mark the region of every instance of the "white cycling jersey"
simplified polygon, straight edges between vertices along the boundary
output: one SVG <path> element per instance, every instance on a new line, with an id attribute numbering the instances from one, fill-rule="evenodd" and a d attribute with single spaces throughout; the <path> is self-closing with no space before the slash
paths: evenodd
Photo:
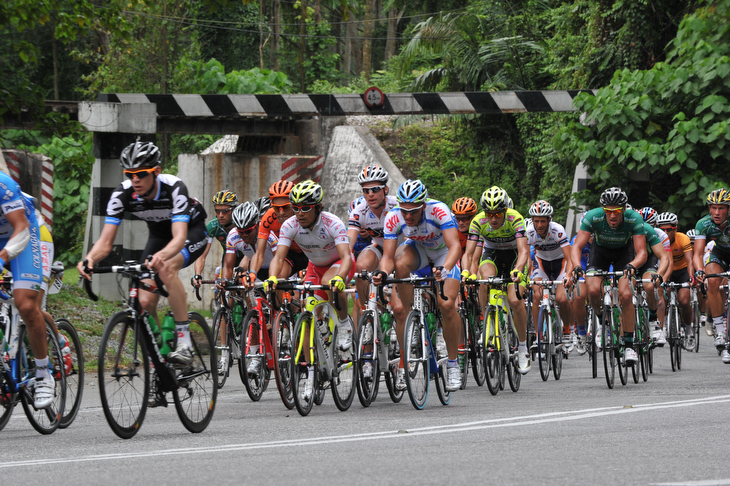
<path id="1" fill-rule="evenodd" d="M 360 201 L 356 203 L 355 207 L 349 213 L 349 225 L 348 230 L 353 228 L 359 230 L 364 227 L 372 238 L 373 243 L 382 247 L 384 239 L 384 223 L 387 216 L 388 212 L 398 205 L 396 198 L 393 196 L 386 196 L 383 211 L 380 217 L 375 215 L 367 202 L 364 198 Z"/>
<path id="2" fill-rule="evenodd" d="M 666 232 L 665 232 L 661 229 L 657 227 L 654 227 L 654 229 L 661 241 L 663 247 L 665 251 L 671 254 L 672 253 L 671 246 L 671 242 L 669 237 Z"/>
<path id="3" fill-rule="evenodd" d="M 401 234 L 409 241 L 429 250 L 439 250 L 447 248 L 443 236 L 443 230 L 451 228 L 457 228 L 456 222 L 448 206 L 440 201 L 430 200 L 425 202 L 421 223 L 414 227 L 407 226 L 398 206 L 387 213 L 384 224 L 384 240 L 396 240 Z"/>
<path id="4" fill-rule="evenodd" d="M 562 248 L 570 245 L 565 228 L 558 223 L 551 221 L 545 238 L 540 237 L 531 221 L 526 226 L 526 232 L 529 245 L 533 245 L 535 249 L 535 256 L 545 261 L 554 261 L 564 258 Z"/>
<path id="5" fill-rule="evenodd" d="M 349 245 L 345 225 L 336 215 L 323 211 L 318 217 L 311 229 L 302 228 L 295 216 L 288 219 L 282 224 L 279 234 L 279 245 L 289 247 L 296 242 L 310 261 L 317 266 L 324 266 L 331 265 L 341 258 L 336 247 L 339 243 Z"/>
<path id="6" fill-rule="evenodd" d="M 228 234 L 226 240 L 226 253 L 231 253 L 236 254 L 237 252 L 246 256 L 251 259 L 255 253 L 256 249 L 255 246 L 249 245 L 242 240 L 236 228 L 233 228 Z M 274 233 L 270 231 L 268 238 L 264 255 L 264 259 L 260 268 L 268 269 L 271 261 L 278 245 L 278 239 Z"/>

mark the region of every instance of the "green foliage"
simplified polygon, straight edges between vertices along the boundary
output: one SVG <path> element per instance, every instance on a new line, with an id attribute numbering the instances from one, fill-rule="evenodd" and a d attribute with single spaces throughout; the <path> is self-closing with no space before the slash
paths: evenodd
<path id="1" fill-rule="evenodd" d="M 565 159 L 584 160 L 601 185 L 621 184 L 630 189 L 635 188 L 652 197 L 649 201 L 656 209 L 676 212 L 684 225 L 693 222 L 702 211 L 705 193 L 728 182 L 727 165 L 730 160 L 730 107 L 727 102 L 730 97 L 730 0 L 719 0 L 683 20 L 665 63 L 659 63 L 649 70 L 631 71 L 627 69 L 617 72 L 609 86 L 599 90 L 596 97 L 582 95 L 575 101 L 578 110 L 587 114 L 588 125 L 573 121 L 556 136 L 556 146 Z M 651 175 L 649 183 L 633 182 L 640 171 Z"/>
<path id="2" fill-rule="evenodd" d="M 180 85 L 181 91 L 187 93 L 212 94 L 277 94 L 290 92 L 292 85 L 284 73 L 255 68 L 245 71 L 231 71 L 226 73 L 223 65 L 214 58 L 206 62 L 198 61 L 189 61 L 185 64 L 181 64 L 178 68 L 181 80 Z"/>
<path id="3" fill-rule="evenodd" d="M 193 5 L 193 14 L 199 21 L 194 35 L 200 47 L 200 58 L 204 60 L 217 59 L 231 70 L 246 70 L 259 65 L 259 44 L 260 40 L 259 27 L 260 18 L 258 2 L 234 2 L 230 7 L 211 12 L 203 5 Z M 215 22 L 225 22 L 226 29 L 221 29 Z M 268 25 L 263 30 L 263 35 L 268 35 Z"/>

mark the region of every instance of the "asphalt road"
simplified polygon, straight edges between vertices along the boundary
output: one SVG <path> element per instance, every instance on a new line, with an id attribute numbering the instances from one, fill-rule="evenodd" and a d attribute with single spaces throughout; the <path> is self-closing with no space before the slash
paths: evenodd
<path id="1" fill-rule="evenodd" d="M 703 332 L 699 354 L 683 353 L 683 370 L 672 373 L 667 347 L 656 352 L 654 373 L 646 383 L 619 385 L 609 391 L 602 373 L 592 380 L 587 358 L 573 355 L 565 362 L 561 380 L 542 382 L 536 365 L 523 379 L 519 392 L 501 391 L 496 397 L 470 379 L 467 389 L 455 394 L 449 407 L 440 405 L 433 388 L 425 411 L 414 410 L 406 395 L 400 404 L 392 404 L 383 386 L 377 400 L 367 410 L 355 399 L 349 412 L 338 412 L 330 396 L 306 418 L 284 408 L 273 385 L 257 404 L 250 401 L 237 375 L 231 376 L 220 394 L 212 423 L 202 434 L 189 434 L 180 423 L 173 408 L 149 410 L 140 432 L 130 440 L 117 439 L 105 422 L 93 376 L 88 378 L 82 409 L 72 427 L 44 437 L 33 431 L 19 406 L 0 436 L 0 476 L 3 484 L 72 481 L 74 485 L 118 484 L 298 484 L 464 484 L 471 480 L 486 484 L 678 484 L 711 485 L 730 484 L 730 470 L 727 466 L 727 414 L 730 409 L 730 367 L 722 363 Z"/>

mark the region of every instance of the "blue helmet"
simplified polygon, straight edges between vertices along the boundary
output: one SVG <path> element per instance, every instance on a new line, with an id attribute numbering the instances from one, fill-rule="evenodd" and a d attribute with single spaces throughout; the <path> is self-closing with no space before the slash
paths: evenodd
<path id="1" fill-rule="evenodd" d="M 420 203 L 425 202 L 428 198 L 428 191 L 420 180 L 406 180 L 399 188 L 397 192 L 396 198 L 399 203 Z"/>

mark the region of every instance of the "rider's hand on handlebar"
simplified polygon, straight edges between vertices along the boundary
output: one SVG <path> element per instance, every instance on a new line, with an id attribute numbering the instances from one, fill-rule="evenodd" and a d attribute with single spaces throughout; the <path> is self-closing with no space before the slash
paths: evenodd
<path id="1" fill-rule="evenodd" d="M 165 262 L 161 256 L 159 251 L 147 259 L 145 263 L 148 269 L 153 270 L 151 271 L 157 272 L 161 269 Z"/>
<path id="2" fill-rule="evenodd" d="M 511 273 L 511 277 L 513 282 L 518 283 L 524 278 L 524 274 L 520 271 L 517 269 L 513 269 Z"/>
<path id="3" fill-rule="evenodd" d="M 705 281 L 705 277 L 706 275 L 704 271 L 705 270 L 698 270 L 694 272 L 694 276 L 697 282 L 702 283 Z"/>
<path id="4" fill-rule="evenodd" d="M 656 285 L 660 285 L 663 283 L 663 279 L 661 275 L 657 274 L 652 274 L 651 278 L 652 282 Z"/>
<path id="5" fill-rule="evenodd" d="M 379 271 L 374 272 L 372 276 L 372 283 L 377 286 L 382 285 L 387 279 L 387 273 L 381 270 L 377 270 Z"/>
<path id="6" fill-rule="evenodd" d="M 191 279 L 191 285 L 195 288 L 200 288 L 203 279 L 202 275 L 198 274 L 195 274 Z"/>
<path id="7" fill-rule="evenodd" d="M 344 280 L 341 276 L 337 275 L 331 279 L 329 283 L 330 287 L 331 285 L 332 290 L 339 292 L 343 292 L 345 290 L 346 286 Z"/>
<path id="8" fill-rule="evenodd" d="M 633 265 L 629 263 L 624 268 L 624 276 L 627 277 L 631 277 L 636 276 L 637 270 Z"/>
<path id="9" fill-rule="evenodd" d="M 243 282 L 245 286 L 252 289 L 256 281 L 257 276 L 257 272 L 251 271 L 244 275 Z"/>
<path id="10" fill-rule="evenodd" d="M 93 259 L 90 259 L 87 255 L 87 258 L 77 264 L 77 268 L 80 276 L 88 280 L 91 280 L 91 270 L 93 270 L 94 263 Z"/>
<path id="11" fill-rule="evenodd" d="M 276 286 L 278 282 L 278 280 L 276 276 L 270 275 L 263 283 L 263 287 L 265 292 L 269 292 L 269 288 L 274 289 L 276 289 Z"/>

